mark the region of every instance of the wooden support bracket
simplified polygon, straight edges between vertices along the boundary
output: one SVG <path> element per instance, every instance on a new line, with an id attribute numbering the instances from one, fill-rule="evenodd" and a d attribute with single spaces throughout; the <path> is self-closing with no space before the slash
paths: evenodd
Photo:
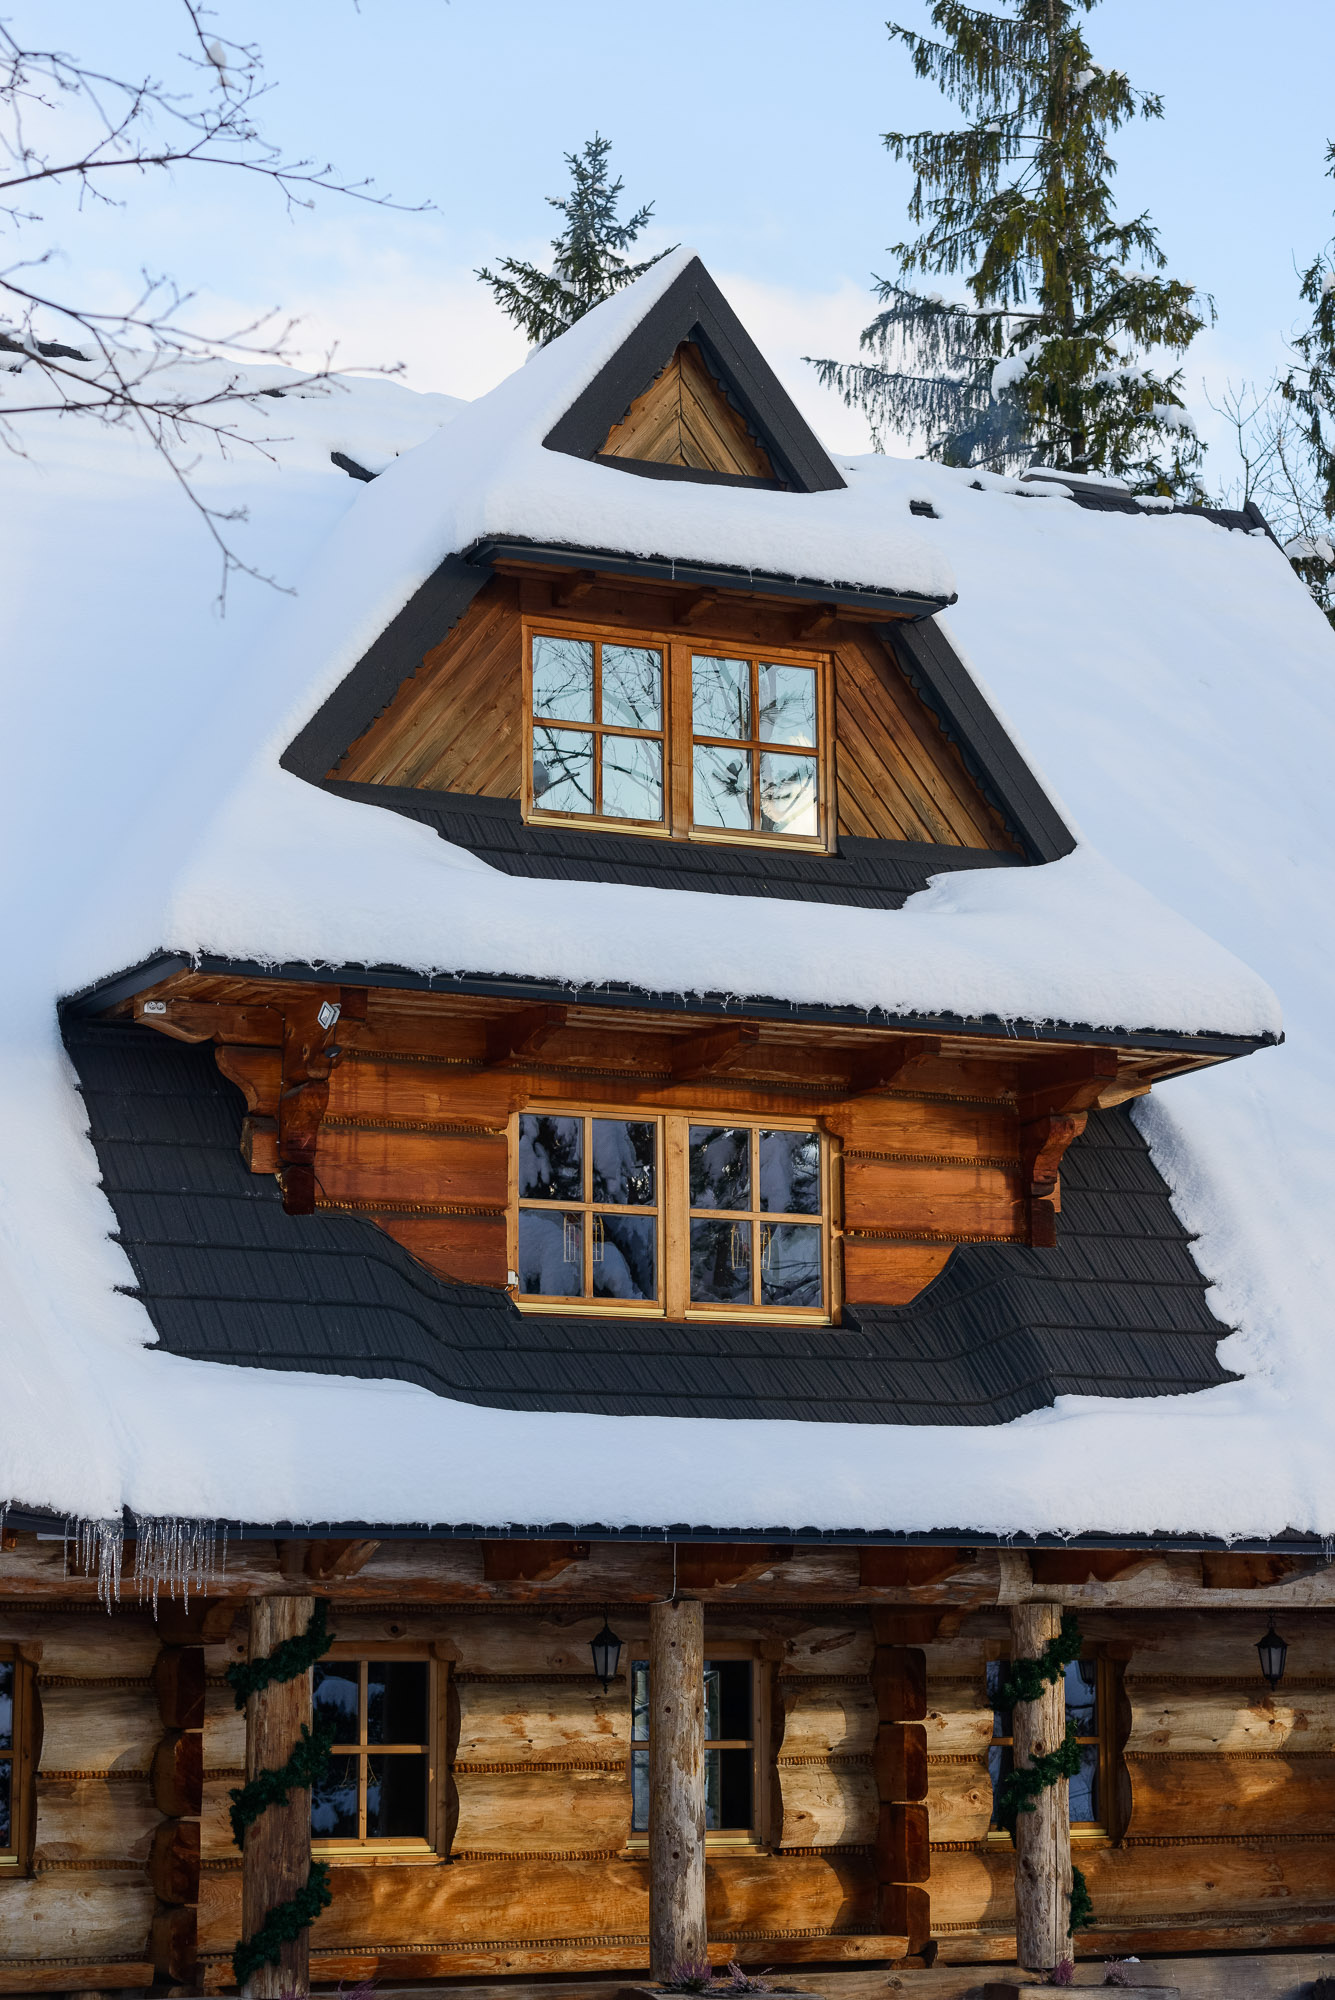
<path id="1" fill-rule="evenodd" d="M 329 1078 L 341 1052 L 333 1042 L 342 1009 L 335 992 L 316 989 L 299 1002 L 288 1005 L 283 1014 L 282 1080 L 278 1104 L 277 1150 L 284 1209 L 289 1214 L 312 1214 L 315 1207 L 315 1157 L 319 1128 L 328 1104 Z"/>
<path id="2" fill-rule="evenodd" d="M 283 1015 L 277 1007 L 170 998 L 160 1000 L 150 995 L 137 998 L 134 1004 L 134 1020 L 176 1039 L 194 1043 L 211 1040 L 248 1046 L 279 1047 L 283 1037 Z"/>
<path id="3" fill-rule="evenodd" d="M 679 1588 L 693 1591 L 754 1581 L 794 1557 L 795 1544 L 774 1545 L 706 1543 L 678 1545 L 676 1553 L 676 1580 Z"/>
<path id="4" fill-rule="evenodd" d="M 757 1024 L 745 1021 L 735 1021 L 688 1035 L 674 1045 L 671 1054 L 671 1071 L 674 1082 L 690 1082 L 705 1078 L 722 1068 L 739 1052 L 758 1043 L 760 1030 Z"/>
<path id="5" fill-rule="evenodd" d="M 484 1580 L 492 1583 L 549 1581 L 576 1563 L 588 1561 L 590 1553 L 590 1543 L 578 1541 L 503 1540 L 482 1542 Z"/>
<path id="6" fill-rule="evenodd" d="M 1085 1128 L 1089 1111 L 1104 1090 L 1117 1079 L 1118 1053 L 1111 1049 L 1092 1049 L 1035 1066 L 1017 1096 L 1023 1181 L 1029 1205 L 1029 1240 L 1031 1247 L 1054 1248 L 1057 1240 L 1057 1217 L 1060 1212 L 1060 1166 L 1066 1151 Z"/>
<path id="7" fill-rule="evenodd" d="M 680 627 L 688 628 L 704 619 L 719 602 L 719 593 L 713 590 L 703 589 L 696 592 L 677 610 L 675 623 Z"/>
<path id="8" fill-rule="evenodd" d="M 537 1056 L 552 1038 L 567 1026 L 568 1008 L 559 1004 L 538 1004 L 507 1015 L 487 1030 L 486 1061 L 489 1066 L 499 1066 L 516 1059 Z"/>
<path id="9" fill-rule="evenodd" d="M 281 1541 L 277 1544 L 280 1572 L 286 1578 L 325 1582 L 358 1574 L 381 1546 L 378 1540 L 333 1539 L 329 1540 L 294 1540 Z"/>
<path id="10" fill-rule="evenodd" d="M 1029 1563 L 1033 1583 L 1040 1587 L 1078 1586 L 1090 1581 L 1109 1583 L 1156 1560 L 1155 1553 L 1141 1550 L 1078 1549 L 1074 1550 L 1029 1550 Z"/>
<path id="11" fill-rule="evenodd" d="M 1206 1551 L 1202 1555 L 1202 1588 L 1239 1591 L 1270 1588 L 1297 1576 L 1315 1573 L 1330 1566 L 1324 1555 L 1249 1553 Z"/>
<path id="12" fill-rule="evenodd" d="M 936 1585 L 973 1564 L 977 1558 L 977 1550 L 970 1548 L 940 1547 L 890 1547 L 869 1545 L 859 1549 L 859 1585 L 864 1588 L 909 1589 Z"/>
<path id="13" fill-rule="evenodd" d="M 831 633 L 840 616 L 840 608 L 833 604 L 824 604 L 813 607 L 797 618 L 794 635 L 800 640 L 808 640 L 826 637 Z"/>
<path id="14" fill-rule="evenodd" d="M 856 1057 L 851 1066 L 845 1096 L 854 1097 L 893 1086 L 915 1069 L 939 1055 L 941 1046 L 939 1036 L 902 1037 L 894 1042 Z"/>
<path id="15" fill-rule="evenodd" d="M 552 606 L 563 609 L 571 607 L 590 594 L 597 584 L 597 574 L 591 570 L 578 570 L 551 583 Z"/>

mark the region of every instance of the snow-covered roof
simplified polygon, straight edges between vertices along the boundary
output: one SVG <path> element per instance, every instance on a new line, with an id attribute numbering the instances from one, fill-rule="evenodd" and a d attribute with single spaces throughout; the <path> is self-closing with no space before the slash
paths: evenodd
<path id="1" fill-rule="evenodd" d="M 376 382 L 265 401 L 267 454 L 201 464 L 196 481 L 210 504 L 250 510 L 229 532 L 292 596 L 234 578 L 226 619 L 216 613 L 212 547 L 163 466 L 129 433 L 52 420 L 31 430 L 31 457 L 7 464 L 7 937 L 10 959 L 0 1076 L 10 1138 L 0 1159 L 0 1351 L 5 1355 L 0 1487 L 19 1502 L 89 1516 L 136 1512 L 252 1519 L 503 1522 L 680 1520 L 725 1526 L 1266 1534 L 1335 1528 L 1324 1412 L 1330 1405 L 1324 1226 L 1332 1195 L 1329 896 L 1335 744 L 1335 640 L 1272 542 L 1195 517 L 1086 512 L 1062 494 L 893 458 L 838 459 L 842 491 L 786 493 L 646 480 L 543 448 L 542 439 L 681 269 L 669 259 L 472 405 Z M 1233 1335 L 1222 1356 L 1242 1382 L 1154 1402 L 1071 1399 L 1010 1425 L 966 1431 L 729 1422 L 723 1449 L 711 1420 L 532 1415 L 467 1408 L 410 1387 L 212 1367 L 156 1352 L 112 1223 L 56 1023 L 56 999 L 165 949 L 251 960 L 385 964 L 687 991 L 736 987 L 811 1003 L 1251 1036 L 1287 1030 L 1285 1046 L 1158 1089 L 1138 1112 Z M 503 877 L 422 826 L 321 791 L 279 768 L 283 749 L 446 555 L 500 536 L 958 599 L 940 622 L 1078 837 L 1075 853 L 1045 866 L 951 874 L 895 913 Z M 363 486 L 330 465 L 334 448 L 383 473 Z"/>

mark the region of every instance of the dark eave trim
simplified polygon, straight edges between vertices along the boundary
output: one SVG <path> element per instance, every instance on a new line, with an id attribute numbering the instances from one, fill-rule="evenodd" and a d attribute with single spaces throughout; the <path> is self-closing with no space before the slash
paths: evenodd
<path id="1" fill-rule="evenodd" d="M 879 634 L 926 705 L 934 712 L 948 737 L 955 742 L 972 777 L 1024 846 L 1029 860 L 1042 863 L 1060 859 L 1074 850 L 1077 842 L 988 703 L 946 634 L 933 620 L 887 625 Z"/>
<path id="2" fill-rule="evenodd" d="M 582 1006 L 640 1006 L 662 1011 L 891 1029 L 902 1032 L 964 1035 L 1032 1043 L 1072 1043 L 1230 1058 L 1279 1043 L 1283 1036 L 1246 1037 L 1144 1030 L 1105 1030 L 1078 1024 L 1035 1023 L 991 1017 L 887 1013 L 883 1010 L 798 1003 L 764 996 L 739 998 L 735 993 L 689 994 L 655 992 L 621 983 L 584 987 L 509 975 L 425 973 L 399 967 L 250 961 L 205 954 L 165 953 L 72 994 L 60 1003 L 61 1015 L 93 1016 L 178 972 L 191 970 L 210 976 L 453 993 Z"/>
<path id="3" fill-rule="evenodd" d="M 465 562 L 490 565 L 503 560 L 601 572 L 762 596 L 778 596 L 884 613 L 898 619 L 915 620 L 927 619 L 957 600 L 955 595 L 940 597 L 813 579 L 793 578 L 740 567 L 705 565 L 668 557 L 635 557 L 612 551 L 536 542 L 520 537 L 482 539 L 463 553 Z"/>
<path id="4" fill-rule="evenodd" d="M 707 469 L 597 453 L 591 462 L 613 470 L 653 479 L 771 491 L 789 491 L 784 482 L 754 475 L 720 472 Z"/>
<path id="5" fill-rule="evenodd" d="M 981 1532 L 963 1527 L 919 1532 L 845 1529 L 825 1530 L 776 1524 L 765 1528 L 732 1528 L 681 1523 L 613 1528 L 604 1524 L 549 1521 L 534 1524 L 436 1523 L 385 1524 L 355 1521 L 251 1522 L 220 1520 L 210 1523 L 234 1541 L 315 1537 L 419 1541 L 575 1539 L 627 1544 L 722 1543 L 756 1544 L 780 1541 L 804 1547 L 997 1548 L 1020 1550 L 1137 1550 L 1170 1553 L 1214 1552 L 1272 1554 L 1321 1554 L 1330 1548 L 1323 1536 L 1290 1530 L 1270 1538 L 1246 1537 L 1231 1540 L 1207 1535 L 1086 1533 L 1073 1535 Z M 10 1505 L 4 1512 L 5 1527 L 18 1532 L 67 1532 L 78 1517 L 49 1510 Z M 127 1538 L 135 1534 L 135 1516 L 126 1508 L 122 1517 Z"/>
<path id="6" fill-rule="evenodd" d="M 623 419 L 634 400 L 647 389 L 685 339 L 698 342 L 712 371 L 762 444 L 784 483 L 804 493 L 842 489 L 846 483 L 699 258 L 693 259 L 625 337 L 619 347 L 543 439 L 545 448 L 588 460 L 596 459 L 611 428 Z"/>

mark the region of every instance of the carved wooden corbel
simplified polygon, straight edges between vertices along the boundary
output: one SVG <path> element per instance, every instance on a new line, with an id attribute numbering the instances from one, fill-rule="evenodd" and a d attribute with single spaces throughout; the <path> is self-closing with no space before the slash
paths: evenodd
<path id="1" fill-rule="evenodd" d="M 312 1214 L 315 1208 L 315 1158 L 319 1127 L 327 1108 L 330 1076 L 341 1054 L 334 1040 L 341 1009 L 335 994 L 318 990 L 286 1007 L 283 1015 L 282 1078 L 278 1104 L 278 1171 L 285 1212 L 296 1215 Z"/>
<path id="2" fill-rule="evenodd" d="M 908 1036 L 886 1046 L 857 1056 L 851 1066 L 845 1096 L 854 1097 L 894 1086 L 922 1064 L 939 1056 L 941 1045 L 940 1038 L 931 1036 Z"/>
<path id="3" fill-rule="evenodd" d="M 734 1055 L 755 1045 L 759 1039 L 759 1027 L 753 1022 L 735 1021 L 688 1035 L 673 1046 L 670 1059 L 673 1082 L 683 1083 L 706 1078 L 727 1064 Z"/>
<path id="4" fill-rule="evenodd" d="M 1036 1066 L 1017 1095 L 1022 1173 L 1029 1206 L 1029 1242 L 1032 1247 L 1054 1248 L 1057 1240 L 1056 1216 L 1060 1213 L 1060 1167 L 1067 1148 L 1084 1131 L 1089 1111 L 1103 1090 L 1117 1078 L 1118 1058 L 1115 1049 L 1092 1049 Z"/>

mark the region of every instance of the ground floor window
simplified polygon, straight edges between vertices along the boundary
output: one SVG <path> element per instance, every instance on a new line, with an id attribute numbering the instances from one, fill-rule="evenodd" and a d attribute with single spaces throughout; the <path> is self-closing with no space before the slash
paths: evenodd
<path id="1" fill-rule="evenodd" d="M 13 1648 L 0 1648 L 0 1870 L 9 1871 L 22 1867 L 27 1851 L 27 1840 L 31 1819 L 31 1792 L 33 1717 L 31 1670 Z"/>
<path id="2" fill-rule="evenodd" d="M 325 1658 L 313 1670 L 314 1719 L 333 1719 L 336 1737 L 326 1774 L 311 1790 L 311 1838 L 321 1846 L 344 1847 L 395 1843 L 408 1846 L 431 1845 L 432 1665 L 428 1659 Z"/>
<path id="3" fill-rule="evenodd" d="M 757 1706 L 756 1663 L 750 1658 L 712 1659 L 705 1660 L 705 1821 L 707 1834 L 750 1834 L 755 1830 L 757 1818 L 756 1722 Z M 632 1833 L 647 1833 L 649 1825 L 649 1750 L 651 1719 L 648 1661 L 640 1660 L 632 1664 Z"/>
<path id="4" fill-rule="evenodd" d="M 1080 1750 L 1080 1769 L 1069 1781 L 1070 1819 L 1073 1833 L 1094 1836 L 1106 1833 L 1112 1806 L 1113 1723 L 1115 1707 L 1111 1663 L 1098 1659 L 1083 1659 L 1068 1663 L 1065 1670 L 1066 1718 L 1074 1723 Z M 987 1691 L 993 1710 L 993 1732 L 988 1754 L 994 1801 L 993 1830 L 1001 1831 L 998 1810 L 1002 1783 L 1013 1767 L 1012 1711 L 1001 1705 L 1001 1693 L 1010 1670 L 1008 1659 L 987 1664 Z"/>

